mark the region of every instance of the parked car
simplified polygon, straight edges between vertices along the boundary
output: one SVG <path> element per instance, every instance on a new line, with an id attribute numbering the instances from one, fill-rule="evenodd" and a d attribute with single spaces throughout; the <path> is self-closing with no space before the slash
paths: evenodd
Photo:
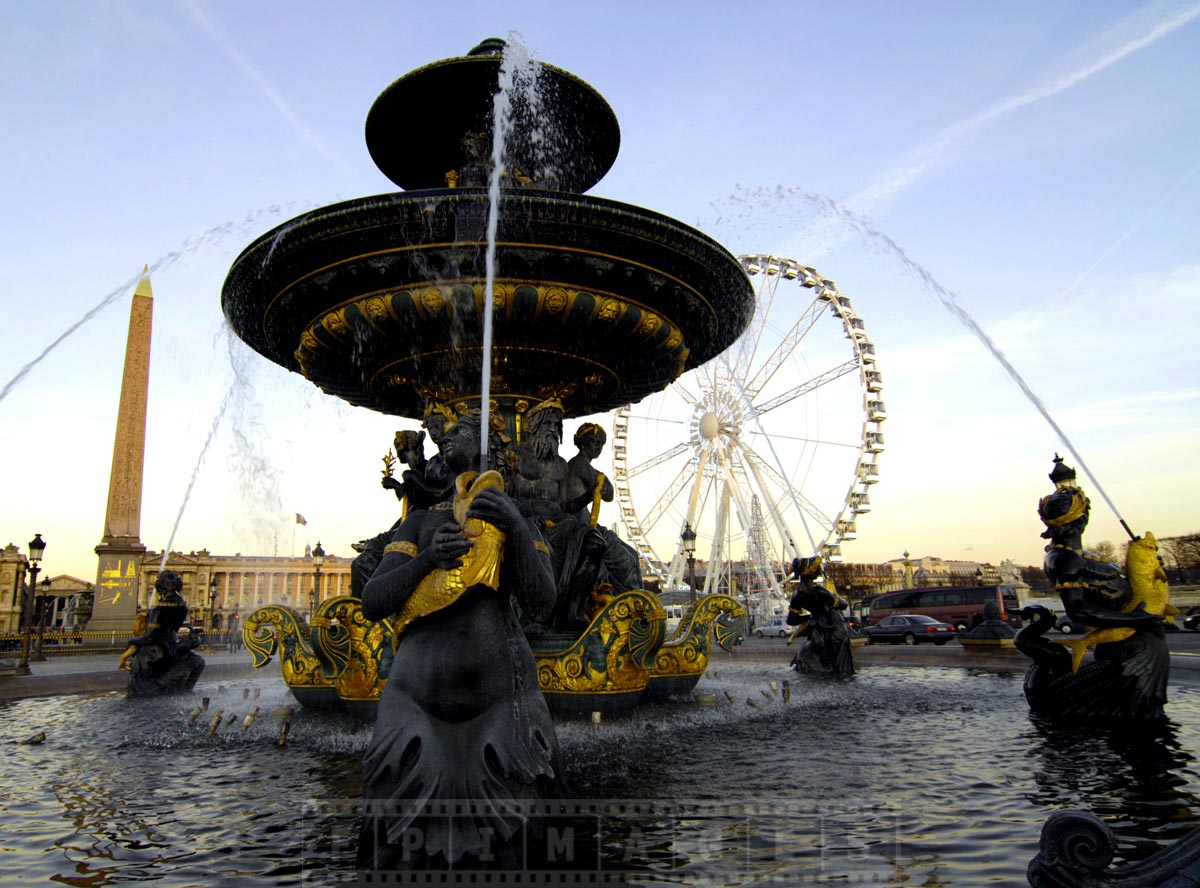
<path id="1" fill-rule="evenodd" d="M 1182 628 L 1192 631 L 1200 631 L 1200 609 L 1192 608 L 1182 622 Z"/>
<path id="2" fill-rule="evenodd" d="M 790 634 L 792 627 L 789 627 L 783 619 L 773 619 L 755 629 L 754 633 L 758 638 L 769 637 L 785 637 Z"/>
<path id="3" fill-rule="evenodd" d="M 865 629 L 868 645 L 880 642 L 899 643 L 913 645 L 925 642 L 931 642 L 937 645 L 943 645 L 955 637 L 956 631 L 953 626 L 924 615 L 901 614 L 886 617 L 876 624 Z"/>

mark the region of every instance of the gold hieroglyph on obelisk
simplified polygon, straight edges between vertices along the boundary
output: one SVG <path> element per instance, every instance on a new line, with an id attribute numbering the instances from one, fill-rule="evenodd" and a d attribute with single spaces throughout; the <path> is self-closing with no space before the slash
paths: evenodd
<path id="1" fill-rule="evenodd" d="M 138 594 L 138 567 L 146 548 L 140 540 L 140 520 L 147 412 L 153 297 L 147 267 L 135 290 L 131 308 L 103 537 L 96 550 L 99 559 L 93 615 L 87 629 L 128 634 L 132 628 Z"/>

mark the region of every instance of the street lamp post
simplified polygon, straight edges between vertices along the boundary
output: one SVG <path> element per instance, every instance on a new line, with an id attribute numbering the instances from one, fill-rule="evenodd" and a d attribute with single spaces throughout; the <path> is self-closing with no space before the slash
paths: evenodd
<path id="1" fill-rule="evenodd" d="M 20 660 L 15 673 L 21 675 L 29 675 L 30 633 L 30 623 L 32 615 L 33 596 L 35 591 L 39 565 L 45 549 L 46 544 L 42 539 L 39 532 L 29 544 L 29 561 L 30 581 L 22 596 L 21 610 L 22 643 Z"/>
<path id="2" fill-rule="evenodd" d="M 681 534 L 681 550 L 687 560 L 689 571 L 690 601 L 694 605 L 696 601 L 695 576 L 694 570 L 696 545 L 696 533 L 690 526 L 690 522 L 685 522 L 685 526 Z"/>
<path id="3" fill-rule="evenodd" d="M 211 575 L 209 583 L 209 607 L 208 626 L 209 634 L 215 636 L 219 621 L 216 618 L 216 604 L 218 592 L 218 581 L 215 575 Z M 214 644 L 217 643 L 214 638 Z"/>
<path id="4" fill-rule="evenodd" d="M 43 650 L 44 633 L 46 624 L 48 604 L 50 599 L 51 580 L 47 577 L 43 579 L 40 586 L 41 592 L 37 596 L 37 607 L 36 611 L 38 626 L 36 645 L 31 660 L 40 662 L 46 659 Z"/>
<path id="5" fill-rule="evenodd" d="M 325 553 L 319 540 L 317 544 L 312 551 L 311 555 L 314 568 L 314 584 L 310 596 L 310 607 L 309 611 L 310 621 L 315 613 L 319 597 L 320 573 L 325 557 Z"/>

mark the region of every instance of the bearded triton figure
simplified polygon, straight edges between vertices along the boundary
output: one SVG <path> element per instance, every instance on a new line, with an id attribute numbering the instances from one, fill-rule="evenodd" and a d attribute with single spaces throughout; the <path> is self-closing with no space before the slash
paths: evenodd
<path id="1" fill-rule="evenodd" d="M 594 597 L 598 583 L 613 594 L 641 587 L 641 578 L 637 552 L 597 522 L 600 500 L 612 501 L 613 485 L 591 465 L 606 443 L 603 430 L 593 422 L 581 425 L 574 438 L 579 452 L 569 463 L 557 453 L 563 434 L 561 402 L 553 399 L 541 402 L 526 414 L 527 436 L 518 447 L 514 477 L 514 493 L 523 513 L 538 523 L 551 549 L 558 595 L 551 619 L 551 628 L 560 631 L 578 631 L 586 629 L 599 602 Z"/>
<path id="2" fill-rule="evenodd" d="M 1082 536 L 1090 515 L 1090 502 L 1076 483 L 1076 472 L 1056 456 L 1050 478 L 1056 490 L 1039 501 L 1038 514 L 1047 529 L 1041 535 L 1050 541 L 1046 548 L 1045 573 L 1054 583 L 1068 617 L 1096 630 L 1078 640 L 1051 641 L 1043 636 L 1055 623 L 1049 609 L 1035 605 L 1022 609 L 1022 618 L 1034 621 L 1018 633 L 1015 646 L 1035 661 L 1026 674 L 1025 692 L 1032 710 L 1051 717 L 1092 720 L 1123 718 L 1159 720 L 1164 716 L 1170 662 L 1163 622 L 1175 610 L 1169 606 L 1165 575 L 1158 566 L 1153 536 L 1149 534 L 1130 543 L 1125 577 L 1117 565 L 1083 548 Z M 1093 662 L 1082 664 L 1085 649 L 1094 646 Z"/>
<path id="3" fill-rule="evenodd" d="M 364 796 L 367 806 L 358 852 L 359 870 L 387 870 L 451 866 L 518 858 L 525 836 L 523 816 L 502 805 L 556 794 L 559 769 L 555 730 L 539 687 L 534 659 L 514 611 L 514 603 L 535 619 L 547 619 L 555 594 L 548 550 L 535 524 L 521 515 L 494 471 L 474 476 L 480 455 L 478 415 L 465 414 L 448 428 L 440 452 L 446 468 L 457 477 L 457 496 L 409 513 L 387 545 L 382 561 L 363 591 L 363 616 L 372 621 L 396 615 L 395 660 L 378 706 L 374 735 L 364 758 Z M 443 800 L 472 800 L 492 805 L 476 817 L 440 817 L 426 805 Z"/>
<path id="4" fill-rule="evenodd" d="M 156 602 L 149 613 L 142 631 L 129 641 L 129 647 L 120 658 L 119 667 L 130 671 L 127 695 L 134 697 L 190 692 L 205 668 L 205 660 L 193 650 L 200 645 L 200 637 L 190 634 L 179 635 L 179 631 L 187 618 L 188 608 L 182 596 L 183 582 L 179 575 L 171 571 L 162 571 L 155 583 Z"/>

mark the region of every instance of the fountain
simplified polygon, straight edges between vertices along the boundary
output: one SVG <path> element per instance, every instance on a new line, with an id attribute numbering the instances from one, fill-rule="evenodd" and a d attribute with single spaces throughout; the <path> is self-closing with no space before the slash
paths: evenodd
<path id="1" fill-rule="evenodd" d="M 537 679 L 553 710 L 562 716 L 621 711 L 662 693 L 684 693 L 704 669 L 715 623 L 743 617 L 741 604 L 722 594 L 697 607 L 671 642 L 663 643 L 665 612 L 654 595 L 641 588 L 635 554 L 589 514 L 575 515 L 547 493 L 568 470 L 558 453 L 563 420 L 635 402 L 713 357 L 735 340 L 753 312 L 753 293 L 739 262 L 706 235 L 648 210 L 583 195 L 611 167 L 620 140 L 616 119 L 605 101 L 587 84 L 553 66 L 537 63 L 538 103 L 510 103 L 513 113 L 499 167 L 488 169 L 485 147 L 494 134 L 493 99 L 506 65 L 503 42 L 489 39 L 466 56 L 430 64 L 397 80 L 377 99 L 366 120 L 367 147 L 380 169 L 406 191 L 353 200 L 307 213 L 265 234 L 245 249 L 229 271 L 221 301 L 235 332 L 261 354 L 353 404 L 424 422 L 435 445 L 445 424 L 476 413 L 486 428 L 479 449 L 547 539 L 562 601 L 549 625 L 527 626 L 537 659 Z M 263 607 L 245 619 L 242 634 L 260 666 L 280 651 L 285 678 L 303 704 L 372 706 L 385 686 L 389 631 L 360 618 L 357 599 L 325 600 L 308 622 L 287 607 Z M 427 461 L 413 453 L 411 476 L 448 503 L 453 477 L 441 477 L 441 453 Z M 381 555 L 386 533 L 365 545 L 362 582 Z M 734 643 L 739 633 L 725 628 L 715 633 L 718 644 Z M 421 138 L 411 138 L 413 122 L 422 123 Z"/>
<path id="2" fill-rule="evenodd" d="M 301 702 L 377 704 L 376 734 L 364 760 L 364 793 L 370 802 L 359 844 L 359 865 L 366 871 L 479 863 L 497 848 L 528 854 L 527 817 L 507 807 L 554 794 L 561 776 L 551 710 L 563 716 L 618 713 L 654 696 L 687 693 L 703 673 L 715 621 L 745 614 L 731 597 L 717 594 L 697 602 L 678 637 L 665 644 L 665 610 L 641 582 L 636 553 L 583 509 L 613 491 L 588 462 L 559 457 L 563 421 L 638 401 L 719 354 L 739 336 L 753 311 L 753 291 L 739 262 L 712 239 L 680 223 L 637 207 L 582 195 L 611 167 L 620 141 L 616 118 L 596 90 L 559 68 L 535 64 L 537 101 L 501 101 L 513 69 L 504 41 L 487 40 L 465 56 L 430 64 L 398 79 L 379 96 L 367 117 L 366 142 L 376 164 L 403 192 L 353 200 L 307 213 L 260 237 L 235 260 L 223 288 L 222 307 L 234 331 L 259 353 L 352 404 L 411 419 L 441 417 L 439 452 L 432 460 L 403 454 L 432 500 L 396 525 L 358 599 L 326 600 L 306 628 L 300 615 L 277 605 L 248 615 L 242 632 L 258 666 L 283 646 L 285 677 Z M 450 822 L 428 805 L 474 799 L 484 805 L 471 820 Z M 716 632 L 718 643 L 731 644 L 741 634 L 736 625 Z M 560 493 L 582 477 L 591 488 Z M 415 857 L 408 838 L 422 837 Z"/>
<path id="3" fill-rule="evenodd" d="M 1018 676 L 959 670 L 870 667 L 846 682 L 818 683 L 794 676 L 790 699 L 772 693 L 785 667 L 742 660 L 677 677 L 713 702 L 705 708 L 653 703 L 595 725 L 557 724 L 563 768 L 591 825 L 603 828 L 590 863 L 631 883 L 863 882 L 959 885 L 1020 882 L 1046 816 L 1066 808 L 1093 807 L 1112 829 L 1056 818 L 1037 865 L 1049 884 L 1084 884 L 1060 872 L 1081 858 L 1093 872 L 1108 861 L 1141 861 L 1192 830 L 1200 801 L 1200 776 L 1193 752 L 1200 743 L 1200 693 L 1174 688 L 1164 721 L 1130 730 L 1029 716 Z M 255 708 L 241 682 L 209 690 L 211 715 L 188 717 L 194 701 L 168 697 L 129 704 L 114 693 L 0 703 L 0 735 L 20 740 L 36 725 L 43 742 L 13 745 L 0 770 L 0 809 L 10 827 L 6 854 L 25 882 L 94 883 L 129 879 L 201 884 L 223 879 L 248 885 L 327 884 L 350 878 L 361 817 L 359 760 L 371 738 L 360 722 L 308 706 L 292 712 L 292 698 L 371 705 L 389 635 L 382 623 L 366 620 L 357 599 L 339 599 L 322 608 L 308 626 L 301 620 L 278 640 L 290 691 L 267 679 L 254 683 Z M 410 367 L 434 366 L 433 380 L 444 382 L 439 367 L 478 365 L 474 327 L 445 321 L 478 318 L 483 284 L 474 276 L 446 284 L 448 266 L 477 268 L 478 242 L 431 248 L 405 202 L 411 192 L 342 204 L 297 219 L 298 234 L 278 232 L 282 272 L 270 244 L 236 267 L 251 301 L 226 300 L 227 312 L 271 348 L 287 340 L 274 307 L 279 300 L 312 312 L 296 326 L 295 369 L 314 366 L 323 383 L 386 405 Z M 525 334 L 582 298 L 565 290 L 561 298 L 516 277 L 530 240 L 516 241 L 501 213 L 497 277 L 498 363 L 522 363 Z M 497 378 L 498 433 L 518 441 L 530 408 L 558 397 L 568 410 L 581 409 L 578 393 L 536 391 L 523 412 L 510 395 L 518 367 Z M 429 328 L 449 336 L 450 348 L 401 355 L 399 367 L 356 363 L 359 357 L 378 359 L 388 333 L 420 343 Z M 445 400 L 408 392 L 397 415 L 419 418 L 434 404 L 470 421 L 484 405 L 461 390 Z M 659 646 L 648 688 L 633 695 L 640 703 L 673 677 L 658 669 L 673 644 L 681 664 L 697 655 L 679 651 L 681 636 Z M 430 238 L 461 227 L 433 221 L 454 190 L 428 188 Z M 485 226 L 479 205 L 465 202 L 461 228 L 473 239 Z M 406 253 L 418 256 L 408 299 L 394 290 Z M 458 111 L 430 104 L 411 120 L 435 120 Z M 636 595 L 646 630 L 653 629 L 653 600 Z M 525 188 L 502 189 L 501 204 L 521 204 Z M 540 340 L 547 366 L 562 366 L 548 338 Z M 596 310 L 571 322 L 596 327 Z M 586 200 L 577 215 L 592 220 L 593 201 Z M 521 285 L 526 312 L 513 322 Z M 636 311 L 655 311 L 656 302 L 635 300 Z M 604 263 L 590 255 L 560 265 Z M 1054 836 L 1083 836 L 1057 848 Z"/>

